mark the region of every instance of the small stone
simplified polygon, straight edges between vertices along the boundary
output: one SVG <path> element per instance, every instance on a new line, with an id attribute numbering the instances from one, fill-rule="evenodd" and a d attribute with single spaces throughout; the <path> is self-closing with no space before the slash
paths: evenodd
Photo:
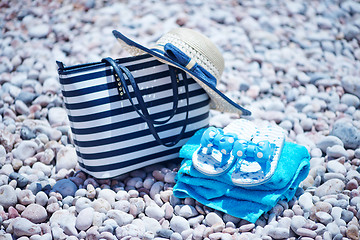
<path id="1" fill-rule="evenodd" d="M 50 31 L 50 26 L 46 24 L 31 24 L 28 30 L 28 35 L 33 38 L 45 38 L 48 34 Z"/>
<path id="2" fill-rule="evenodd" d="M 24 160 L 33 156 L 34 156 L 38 147 L 38 145 L 33 141 L 29 140 L 25 140 L 21 142 L 20 143 L 15 150 L 14 148 L 12 152 L 15 158 L 17 158 L 21 160 Z"/>
<path id="3" fill-rule="evenodd" d="M 28 183 L 29 182 L 27 178 L 20 174 L 16 172 L 13 172 L 9 175 L 9 179 L 14 180 L 18 181 L 17 182 L 17 187 L 21 188 L 25 187 Z"/>
<path id="4" fill-rule="evenodd" d="M 333 147 L 331 146 L 338 145 L 343 146 L 343 143 L 338 137 L 334 136 L 326 136 L 322 138 L 316 143 L 316 146 L 322 150 L 324 152 L 326 152 L 326 149 L 329 147 Z"/>
<path id="5" fill-rule="evenodd" d="M 335 145 L 331 147 L 329 147 L 327 148 L 326 153 L 330 159 L 332 158 L 334 159 L 342 157 L 349 158 L 349 154 L 348 153 L 345 149 L 345 148 L 339 145 Z"/>
<path id="6" fill-rule="evenodd" d="M 162 190 L 164 186 L 164 183 L 160 181 L 159 181 L 155 183 L 154 183 L 151 188 L 150 191 L 150 196 L 153 200 L 155 197 L 155 195 L 160 193 L 160 190 Z"/>
<path id="7" fill-rule="evenodd" d="M 41 191 L 37 193 L 35 197 L 35 201 L 37 205 L 38 204 L 44 207 L 44 205 L 45 207 L 48 201 L 48 197 L 47 194 L 42 191 Z"/>
<path id="8" fill-rule="evenodd" d="M 48 113 L 49 123 L 53 126 L 59 126 L 68 124 L 68 119 L 66 111 L 64 108 L 56 107 L 52 107 L 54 108 L 50 108 Z"/>
<path id="9" fill-rule="evenodd" d="M 28 127 L 24 125 L 24 126 L 21 127 L 20 132 L 20 137 L 24 140 L 30 140 L 36 138 L 36 134 Z"/>
<path id="10" fill-rule="evenodd" d="M 344 209 L 341 214 L 341 219 L 343 219 L 346 223 L 350 222 L 353 218 L 354 217 L 354 213 L 348 210 L 346 210 Z"/>
<path id="11" fill-rule="evenodd" d="M 313 239 L 315 238 L 317 234 L 316 233 L 316 232 L 306 228 L 301 228 L 297 229 L 296 233 L 301 236 L 304 237 L 309 237 Z"/>
<path id="12" fill-rule="evenodd" d="M 157 235 L 161 237 L 169 239 L 174 232 L 172 230 L 168 229 L 159 229 L 161 230 L 157 231 Z"/>
<path id="13" fill-rule="evenodd" d="M 289 237 L 290 231 L 290 230 L 285 228 L 281 228 L 277 227 L 278 228 L 270 228 L 269 232 L 268 230 L 268 235 L 275 239 L 285 239 Z"/>
<path id="14" fill-rule="evenodd" d="M 160 230 L 162 228 L 160 224 L 157 220 L 156 220 L 148 217 L 144 217 L 141 219 L 144 225 L 146 231 L 152 232 L 152 233 L 156 234 L 156 232 Z"/>
<path id="15" fill-rule="evenodd" d="M 45 222 L 45 221 L 47 218 L 47 213 L 46 209 L 42 206 L 38 204 L 29 204 L 21 214 L 21 217 L 25 218 L 29 220 L 34 223 L 40 223 Z"/>
<path id="16" fill-rule="evenodd" d="M 41 233 L 41 229 L 38 225 L 33 223 L 27 219 L 25 218 L 16 218 L 13 223 L 13 230 L 15 235 L 19 237 L 24 236 L 30 236 L 34 235 L 39 234 Z"/>
<path id="17" fill-rule="evenodd" d="M 102 189 L 98 194 L 98 198 L 103 198 L 109 202 L 110 204 L 114 204 L 115 202 L 116 193 L 113 190 L 109 189 Z"/>
<path id="18" fill-rule="evenodd" d="M 335 173 L 339 173 L 345 175 L 346 175 L 347 170 L 346 169 L 344 165 L 339 162 L 335 160 L 333 161 L 329 161 L 327 164 L 327 168 L 328 172 Z"/>
<path id="19" fill-rule="evenodd" d="M 22 191 L 18 192 L 17 196 L 19 203 L 20 203 L 26 206 L 27 205 L 31 204 L 35 202 L 35 195 L 32 193 L 33 192 L 27 189 L 23 190 L 20 190 Z"/>
<path id="20" fill-rule="evenodd" d="M 340 139 L 341 139 L 344 144 L 345 149 L 346 148 L 355 149 L 359 146 L 360 146 L 360 129 L 356 128 L 352 123 L 342 119 L 336 121 L 330 134 L 336 136 Z M 360 84 L 360 81 L 356 81 L 359 82 Z"/>
<path id="21" fill-rule="evenodd" d="M 322 212 L 320 211 L 316 213 L 315 214 L 318 220 L 322 223 L 326 225 L 331 222 L 333 221 L 333 219 L 331 215 L 325 212 Z"/>
<path id="22" fill-rule="evenodd" d="M 305 218 L 302 216 L 295 215 L 292 219 L 291 222 L 291 228 L 295 233 L 296 231 L 296 230 L 305 226 L 307 222 Z"/>
<path id="23" fill-rule="evenodd" d="M 170 222 L 170 226 L 173 231 L 180 233 L 188 229 L 190 229 L 190 226 L 188 222 L 185 218 L 178 216 L 173 216 L 173 217 Z"/>
<path id="24" fill-rule="evenodd" d="M 75 148 L 69 145 L 60 149 L 56 156 L 56 170 L 58 171 L 61 169 L 69 169 L 67 170 L 73 169 L 76 167 L 77 161 L 77 156 Z"/>
<path id="25" fill-rule="evenodd" d="M 130 207 L 130 202 L 125 200 L 119 200 L 121 201 L 116 201 L 116 202 L 112 204 L 112 207 L 117 210 L 120 210 L 127 213 L 128 211 L 129 213 Z"/>
<path id="26" fill-rule="evenodd" d="M 319 197 L 322 197 L 328 195 L 340 193 L 345 187 L 345 183 L 342 181 L 338 179 L 330 179 L 315 189 L 315 195 Z"/>
<path id="27" fill-rule="evenodd" d="M 305 192 L 304 194 L 299 197 L 299 204 L 304 210 L 309 212 L 314 205 L 312 200 L 312 196 L 309 192 Z"/>
<path id="28" fill-rule="evenodd" d="M 77 189 L 77 187 L 75 183 L 68 179 L 62 179 L 58 181 L 57 181 L 55 185 L 53 186 L 52 191 L 55 192 L 59 192 L 62 196 L 64 198 L 68 196 L 74 196 Z"/>
<path id="29" fill-rule="evenodd" d="M 185 218 L 188 218 L 193 217 L 198 215 L 198 213 L 194 207 L 190 205 L 185 205 L 182 207 L 181 208 L 179 212 L 179 216 L 181 216 Z"/>
<path id="30" fill-rule="evenodd" d="M 351 179 L 346 185 L 346 189 L 348 190 L 352 190 L 357 189 L 359 185 L 358 186 L 358 181 L 355 179 Z"/>
<path id="31" fill-rule="evenodd" d="M 165 216 L 165 214 L 164 210 L 157 205 L 155 204 L 153 204 L 145 208 L 145 213 L 148 217 L 153 218 L 159 221 L 161 219 Z"/>
<path id="32" fill-rule="evenodd" d="M 341 103 L 343 103 L 347 105 L 348 106 L 354 106 L 356 109 L 360 104 L 360 102 L 359 97 L 356 96 L 352 94 L 350 94 L 346 93 L 342 95 L 341 99 Z"/>
<path id="33" fill-rule="evenodd" d="M 119 226 L 121 226 L 129 224 L 133 221 L 134 217 L 130 214 L 125 213 L 119 210 L 108 210 L 106 214 L 108 218 L 113 219 L 116 221 Z"/>
<path id="34" fill-rule="evenodd" d="M 241 232 L 249 232 L 253 229 L 255 228 L 255 224 L 251 223 L 243 225 L 239 228 L 240 233 Z"/>
<path id="35" fill-rule="evenodd" d="M 82 210 L 81 210 L 76 219 L 76 223 L 75 226 L 78 230 L 82 231 L 81 230 L 85 231 L 90 228 L 93 222 L 94 210 L 93 208 L 89 207 Z"/>
<path id="36" fill-rule="evenodd" d="M 359 234 L 359 230 L 358 226 L 354 225 L 355 224 L 350 224 L 347 228 L 346 232 L 346 236 L 350 239 L 352 240 L 356 240 L 360 238 Z"/>
<path id="37" fill-rule="evenodd" d="M 224 224 L 224 223 L 221 217 L 215 213 L 214 212 L 210 212 L 205 218 L 205 221 L 206 225 L 211 226 L 217 223 L 221 223 Z"/>

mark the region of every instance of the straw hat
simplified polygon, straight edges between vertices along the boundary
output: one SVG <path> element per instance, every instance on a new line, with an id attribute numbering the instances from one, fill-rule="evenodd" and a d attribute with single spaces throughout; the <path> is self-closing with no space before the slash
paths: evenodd
<path id="1" fill-rule="evenodd" d="M 115 30 L 113 32 L 114 35 L 128 52 L 133 55 L 139 55 L 147 53 L 155 57 L 160 61 L 186 71 L 207 93 L 211 99 L 211 108 L 221 111 L 246 115 L 250 115 L 251 113 L 230 99 L 217 89 L 216 86 L 219 82 L 224 69 L 224 60 L 220 52 L 214 44 L 205 36 L 200 33 L 188 28 L 177 28 L 162 36 L 157 42 L 155 47 L 151 48 L 147 48 L 131 40 Z"/>

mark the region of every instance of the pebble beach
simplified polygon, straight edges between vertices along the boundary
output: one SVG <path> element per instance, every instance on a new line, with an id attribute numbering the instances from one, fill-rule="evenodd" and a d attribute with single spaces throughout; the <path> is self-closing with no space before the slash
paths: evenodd
<path id="1" fill-rule="evenodd" d="M 125 239 L 217 240 L 244 239 L 266 240 L 277 239 L 356 240 L 360 237 L 360 2 L 348 0 L 301 1 L 267 0 L 242 1 L 208 0 L 118 1 L 92 0 L 20 1 L 0 0 L 0 233 L 0 240 Z M 247 120 L 276 124 L 287 131 L 287 141 L 305 146 L 310 154 L 310 174 L 300 185 L 293 199 L 288 202 L 281 200 L 276 206 L 253 223 L 240 219 L 205 206 L 191 198 L 179 199 L 172 194 L 176 176 L 180 162 L 169 162 L 153 165 L 110 179 L 96 179 L 80 171 L 58 77 L 56 59 L 68 66 L 99 61 L 105 57 L 119 58 L 129 56 L 112 35 L 114 29 L 146 46 L 150 46 L 165 33 L 180 26 L 194 29 L 211 38 L 225 58 L 225 70 L 218 88 L 253 113 Z M 211 110 L 210 126 L 225 127 L 239 116 Z"/>

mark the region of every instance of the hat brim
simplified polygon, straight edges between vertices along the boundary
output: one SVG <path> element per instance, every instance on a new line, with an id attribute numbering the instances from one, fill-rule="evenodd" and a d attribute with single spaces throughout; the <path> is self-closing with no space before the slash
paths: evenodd
<path id="1" fill-rule="evenodd" d="M 211 107 L 217 110 L 225 112 L 236 113 L 240 115 L 251 115 L 251 112 L 245 109 L 239 105 L 229 98 L 215 87 L 211 85 L 205 80 L 200 77 L 195 75 L 188 69 L 176 62 L 157 51 L 147 48 L 133 41 L 125 36 L 119 32 L 113 29 L 113 35 L 122 43 L 127 44 L 126 48 L 128 48 L 129 52 L 133 52 L 136 55 L 147 53 L 158 59 L 160 61 L 169 65 L 171 65 L 184 71 L 190 75 L 208 94 L 213 102 L 211 102 L 212 106 Z"/>

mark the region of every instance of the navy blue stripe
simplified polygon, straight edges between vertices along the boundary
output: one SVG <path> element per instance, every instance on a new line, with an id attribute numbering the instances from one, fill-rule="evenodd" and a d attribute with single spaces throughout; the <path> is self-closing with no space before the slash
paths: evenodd
<path id="1" fill-rule="evenodd" d="M 58 72 L 63 75 L 70 74 L 72 74 L 85 71 L 93 70 L 101 68 L 104 68 L 105 64 L 102 62 L 92 62 L 94 63 L 78 64 L 80 65 L 66 66 L 65 68 L 61 69 L 59 68 Z M 154 57 L 149 54 L 143 54 L 145 55 L 141 55 L 132 57 L 123 58 L 114 60 L 117 62 L 117 63 L 122 64 L 135 61 L 142 60 L 144 59 Z"/>
<path id="2" fill-rule="evenodd" d="M 99 78 L 113 75 L 113 70 L 111 69 L 105 70 L 105 64 L 103 64 L 102 69 L 99 69 L 99 71 L 72 77 L 68 78 L 63 78 L 64 74 L 60 75 L 59 80 L 60 78 L 60 83 L 64 85 L 76 83 Z M 165 63 L 162 63 L 157 60 L 152 60 L 147 62 L 126 66 L 126 68 L 130 71 L 134 71 L 149 68 L 156 66 L 158 66 L 163 64 Z M 87 69 L 82 70 L 87 72 Z"/>
<path id="3" fill-rule="evenodd" d="M 178 148 L 173 148 L 160 152 L 159 152 L 145 156 L 122 162 L 111 164 L 99 166 L 88 166 L 84 164 L 79 162 L 79 165 L 83 168 L 91 172 L 103 172 L 107 171 L 116 170 L 123 168 L 140 163 L 149 161 L 158 158 L 177 153 L 180 151 L 181 147 L 176 147 Z"/>
<path id="4" fill-rule="evenodd" d="M 112 157 L 139 151 L 140 150 L 142 150 L 154 147 L 159 146 L 159 143 L 155 140 L 153 141 L 139 144 L 139 145 L 130 146 L 122 149 L 116 149 L 111 151 L 92 154 L 84 154 L 78 153 L 78 155 L 87 160 L 94 160 Z M 183 138 L 187 138 L 193 136 L 194 134 L 197 130 L 196 130 L 184 133 Z M 164 142 L 169 142 L 173 140 L 177 136 L 170 136 L 172 137 L 163 138 Z M 152 159 L 147 156 L 146 155 L 146 159 Z M 132 164 L 128 164 L 130 165 L 134 164 L 133 162 Z"/>
<path id="5" fill-rule="evenodd" d="M 144 136 L 151 135 L 151 133 L 148 128 L 143 130 L 139 131 L 112 137 L 108 138 L 104 138 L 99 140 L 85 141 L 78 141 L 74 139 L 74 142 L 77 146 L 82 147 L 94 147 L 99 146 L 126 141 L 132 139 L 142 137 Z M 155 128 L 158 133 L 168 130 L 183 126 L 183 120 L 180 120 L 180 121 L 168 124 L 166 124 L 156 127 Z M 188 125 L 197 122 L 201 121 L 209 117 L 209 112 L 188 119 Z"/>
<path id="6" fill-rule="evenodd" d="M 86 128 L 76 129 L 78 128 L 71 128 L 72 132 L 75 134 L 80 135 L 84 135 L 89 134 L 98 133 L 111 130 L 113 129 L 117 129 L 145 122 L 139 117 L 140 118 L 132 119 L 128 119 L 123 121 L 96 127 Z M 207 100 L 199 102 L 196 103 L 189 106 L 189 111 L 201 108 L 209 104 L 209 99 L 207 99 Z M 169 111 L 165 111 L 150 115 L 155 119 L 159 119 L 164 117 L 168 117 L 169 115 L 172 111 L 168 110 Z M 177 113 L 182 113 L 186 111 L 186 107 L 179 107 Z"/>
<path id="7" fill-rule="evenodd" d="M 106 97 L 88 101 L 77 103 L 65 103 L 66 108 L 70 110 L 82 109 L 101 105 L 109 103 L 121 101 L 125 98 L 118 95 L 114 95 L 112 96 Z M 142 95 L 152 94 L 160 91 L 171 90 L 171 83 L 167 84 L 166 84 L 147 89 L 145 89 L 141 90 Z M 188 79 L 188 84 L 192 84 L 196 82 L 192 79 Z M 182 99 L 186 96 L 184 94 L 180 94 L 178 99 Z M 181 87 L 184 85 L 183 81 L 180 81 L 178 86 Z M 134 92 L 130 93 L 131 98 L 134 98 L 135 96 Z M 78 90 L 79 91 L 85 91 L 84 94 L 88 94 L 86 89 Z M 153 105 L 157 103 L 154 101 L 151 106 L 155 106 Z M 66 94 L 64 90 L 62 95 Z M 174 101 L 171 98 L 170 102 Z M 199 90 L 194 90 L 197 91 Z"/>
<path id="8" fill-rule="evenodd" d="M 119 108 L 117 108 L 102 112 L 87 115 L 77 116 L 73 116 L 69 115 L 69 120 L 72 122 L 82 122 L 91 121 L 99 119 L 106 117 L 109 117 L 122 114 L 127 113 L 134 111 L 133 107 L 132 105 L 125 107 L 121 107 L 119 103 Z M 152 101 L 146 102 L 146 107 L 158 106 L 159 105 L 166 103 L 172 102 L 172 96 Z M 204 94 L 204 90 L 203 89 L 199 89 L 197 90 L 189 93 L 189 97 L 192 97 Z M 118 96 L 114 96 L 109 98 L 103 99 L 105 100 L 103 104 L 111 102 L 117 102 L 116 99 L 118 100 Z M 185 99 L 185 93 L 183 94 L 179 94 L 179 99 Z M 65 104 L 67 109 L 72 110 L 69 106 Z M 93 106 L 97 106 L 101 104 L 97 104 Z"/>
<path id="9" fill-rule="evenodd" d="M 108 83 L 94 86 L 81 89 L 72 90 L 62 91 L 64 97 L 73 97 L 87 94 L 92 93 L 98 92 L 109 89 L 116 88 L 117 88 L 117 83 L 114 81 Z M 153 74 L 146 75 L 141 77 L 135 78 L 135 80 L 138 84 L 141 83 L 154 80 L 156 79 L 163 78 L 169 76 L 169 72 L 168 70 L 166 71 L 160 72 Z M 127 81 L 128 85 L 130 85 L 130 81 Z M 172 87 L 168 88 L 171 89 L 171 88 Z"/>

